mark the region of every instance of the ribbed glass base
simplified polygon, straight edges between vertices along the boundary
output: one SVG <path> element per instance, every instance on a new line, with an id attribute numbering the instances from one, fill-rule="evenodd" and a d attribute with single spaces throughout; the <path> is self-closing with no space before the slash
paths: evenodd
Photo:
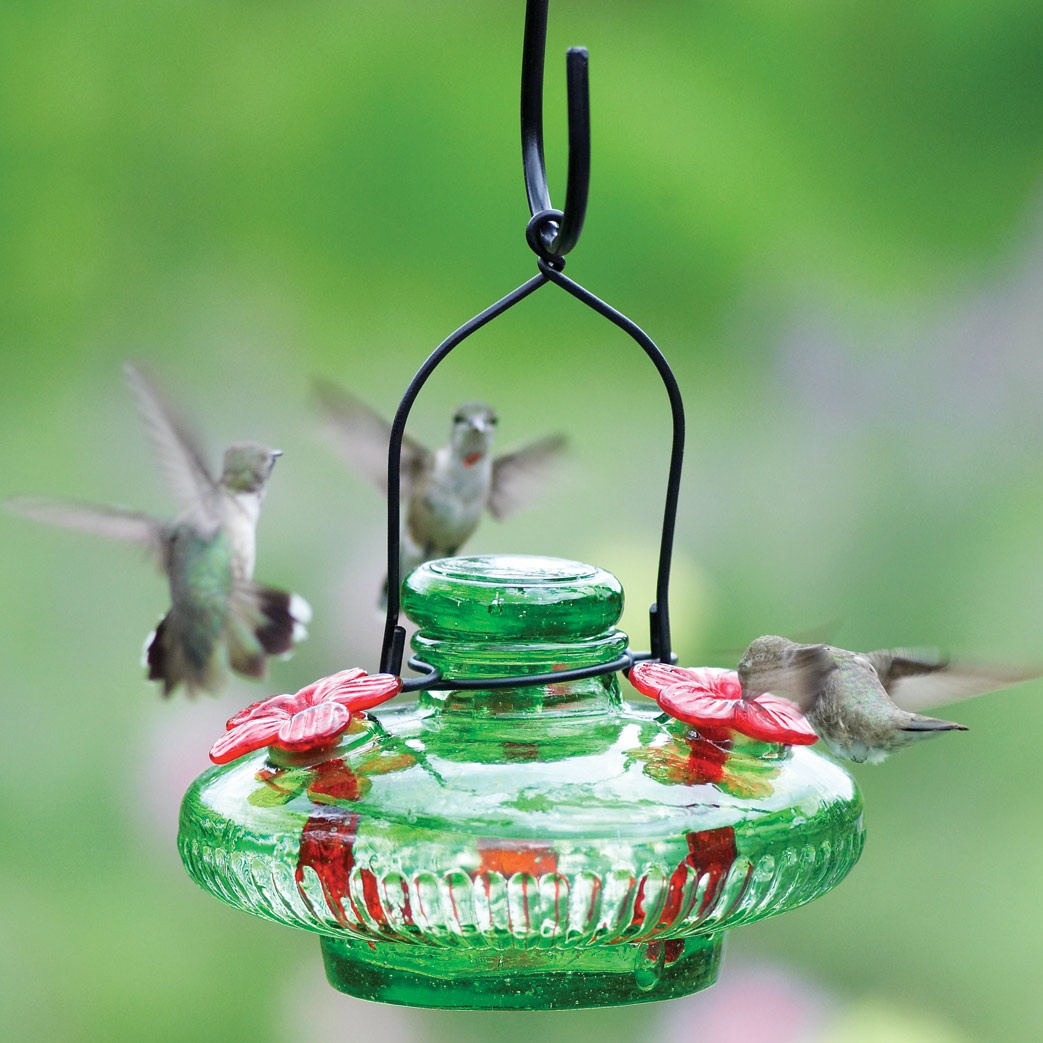
<path id="1" fill-rule="evenodd" d="M 328 980 L 338 990 L 362 999 L 421 1007 L 451 1009 L 558 1010 L 616 1005 L 681 997 L 711 986 L 717 979 L 723 938 L 723 933 L 686 939 L 561 949 L 460 949 L 322 937 L 321 943 Z"/>

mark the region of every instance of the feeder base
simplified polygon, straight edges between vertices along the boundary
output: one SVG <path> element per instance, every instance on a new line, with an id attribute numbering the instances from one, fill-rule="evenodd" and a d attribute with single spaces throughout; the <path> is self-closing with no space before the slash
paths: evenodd
<path id="1" fill-rule="evenodd" d="M 724 933 L 685 939 L 561 949 L 512 949 L 508 950 L 443 948 L 399 943 L 358 941 L 324 936 L 321 943 L 328 980 L 338 990 L 362 999 L 419 1007 L 453 1009 L 557 1010 L 617 1005 L 681 997 L 711 986 L 717 979 Z"/>

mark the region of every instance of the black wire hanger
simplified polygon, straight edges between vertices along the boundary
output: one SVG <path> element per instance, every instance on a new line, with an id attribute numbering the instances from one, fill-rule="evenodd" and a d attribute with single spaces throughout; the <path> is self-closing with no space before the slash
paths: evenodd
<path id="1" fill-rule="evenodd" d="M 525 184 L 531 216 L 526 229 L 526 239 L 537 256 L 538 274 L 458 328 L 429 356 L 408 385 L 392 423 L 388 452 L 387 607 L 380 671 L 401 675 L 406 630 L 399 623 L 401 596 L 401 517 L 400 456 L 407 419 L 420 390 L 443 359 L 466 338 L 546 284 L 553 283 L 627 333 L 653 362 L 666 388 L 672 416 L 672 439 L 655 599 L 650 609 L 650 651 L 636 653 L 628 650 L 615 661 L 588 668 L 544 674 L 479 680 L 450 678 L 415 656 L 407 664 L 422 676 L 403 680 L 403 689 L 485 689 L 557 683 L 630 668 L 635 662 L 650 659 L 673 663 L 668 604 L 670 571 L 684 447 L 684 413 L 680 390 L 667 361 L 650 337 L 634 322 L 563 274 L 566 254 L 576 246 L 586 217 L 590 170 L 590 139 L 588 55 L 584 48 L 572 48 L 567 52 L 568 162 L 565 210 L 551 207 L 543 148 L 543 77 L 549 0 L 527 0 L 523 47 L 521 90 L 521 134 Z"/>

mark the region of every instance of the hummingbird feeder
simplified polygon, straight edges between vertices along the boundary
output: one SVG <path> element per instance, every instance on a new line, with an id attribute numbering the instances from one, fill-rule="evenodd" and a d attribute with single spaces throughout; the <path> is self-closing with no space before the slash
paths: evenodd
<path id="1" fill-rule="evenodd" d="M 803 905 L 833 888 L 857 862 L 863 843 L 861 796 L 847 772 L 807 747 L 816 737 L 792 705 L 769 696 L 744 701 L 734 671 L 676 667 L 669 634 L 668 587 L 684 438 L 682 396 L 664 356 L 636 324 L 563 274 L 564 258 L 579 239 L 586 208 L 590 157 L 586 51 L 568 51 L 569 162 L 565 210 L 551 208 L 543 158 L 542 93 L 548 0 L 527 0 L 521 98 L 523 160 L 530 212 L 526 238 L 537 257 L 538 274 L 459 328 L 424 363 L 406 390 L 393 422 L 388 455 L 388 606 L 379 674 L 347 669 L 298 691 L 258 702 L 232 718 L 210 754 L 216 765 L 195 781 L 183 800 L 178 844 L 186 870 L 203 888 L 236 908 L 318 934 L 330 984 L 356 997 L 417 1006 L 476 1009 L 567 1009 L 680 997 L 713 984 L 726 930 Z M 464 339 L 547 284 L 556 285 L 627 333 L 657 368 L 667 393 L 674 427 L 655 600 L 650 612 L 650 652 L 633 652 L 617 624 L 624 601 L 618 580 L 597 567 L 556 558 L 513 555 L 446 558 L 428 562 L 401 580 L 399 459 L 409 409 L 434 368 Z M 416 624 L 410 678 L 401 677 L 405 638 L 400 611 Z M 622 698 L 619 673 L 654 703 Z M 402 693 L 415 693 L 415 701 L 373 708 Z"/>

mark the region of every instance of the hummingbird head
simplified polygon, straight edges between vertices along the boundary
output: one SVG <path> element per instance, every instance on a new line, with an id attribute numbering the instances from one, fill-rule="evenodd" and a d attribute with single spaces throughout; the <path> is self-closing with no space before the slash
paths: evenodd
<path id="1" fill-rule="evenodd" d="M 466 403 L 458 408 L 454 415 L 451 436 L 451 444 L 455 454 L 463 458 L 465 463 L 469 465 L 476 462 L 488 453 L 498 419 L 494 410 L 489 406 L 479 403 Z"/>
<path id="2" fill-rule="evenodd" d="M 776 635 L 766 635 L 756 639 L 747 647 L 737 666 L 737 672 L 742 685 L 744 698 L 753 699 L 769 691 L 775 692 L 783 666 L 784 657 L 787 651 L 795 647 L 793 643 L 787 639 Z"/>
<path id="3" fill-rule="evenodd" d="M 276 459 L 282 454 L 280 450 L 275 450 L 255 442 L 240 442 L 232 445 L 225 452 L 220 484 L 231 493 L 251 493 L 263 491 Z"/>

